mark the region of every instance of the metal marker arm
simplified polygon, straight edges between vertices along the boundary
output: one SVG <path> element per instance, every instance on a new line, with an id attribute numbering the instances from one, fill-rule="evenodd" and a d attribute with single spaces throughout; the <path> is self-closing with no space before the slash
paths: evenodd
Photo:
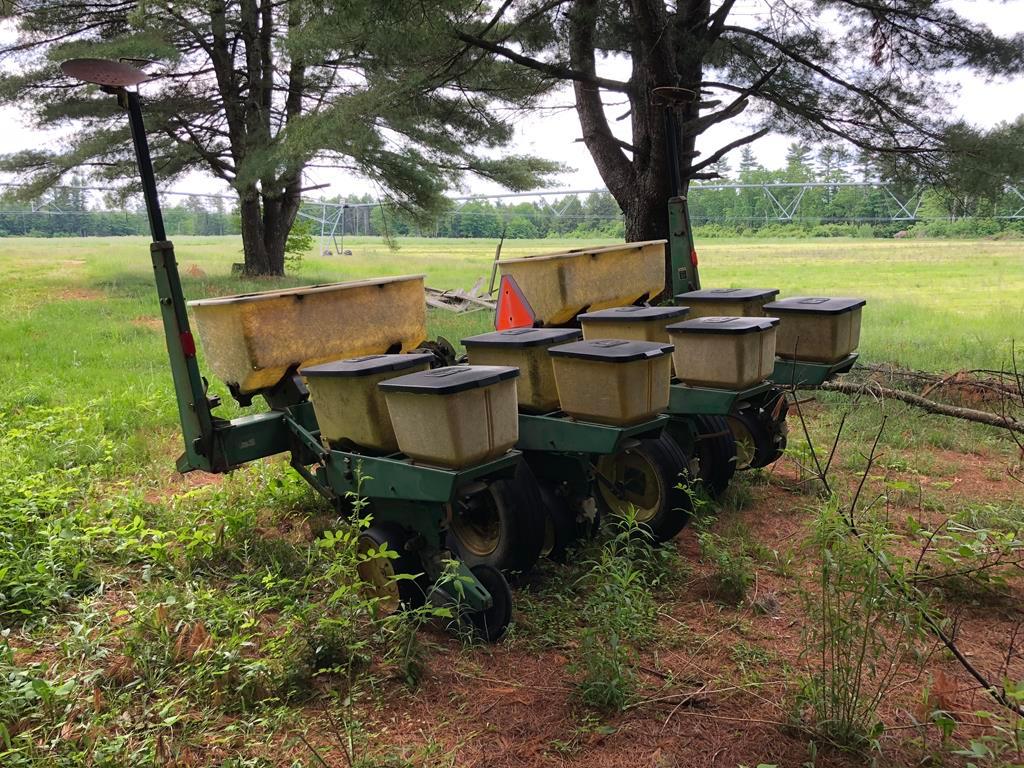
<path id="1" fill-rule="evenodd" d="M 213 421 L 204 383 L 196 359 L 196 345 L 190 329 L 185 302 L 172 243 L 167 240 L 158 198 L 152 163 L 146 138 L 139 94 L 132 91 L 121 91 L 119 101 L 127 111 L 152 237 L 151 254 L 180 419 L 185 443 L 185 453 L 178 459 L 177 466 L 182 473 L 194 469 L 211 469 L 211 457 L 213 442 Z"/>
<path id="2" fill-rule="evenodd" d="M 172 243 L 168 241 L 151 243 L 151 254 L 179 415 L 185 443 L 185 452 L 177 461 L 178 470 L 184 472 L 196 469 L 212 470 L 211 455 L 213 443 L 213 419 L 195 354 L 196 348 L 189 326 Z"/>
<path id="3" fill-rule="evenodd" d="M 671 195 L 667 203 L 669 224 L 669 251 L 671 270 L 671 289 L 672 295 L 701 289 L 697 261 L 688 208 L 681 171 L 679 139 L 680 135 L 674 104 L 670 101 L 665 108 L 666 152 L 669 169 Z"/>

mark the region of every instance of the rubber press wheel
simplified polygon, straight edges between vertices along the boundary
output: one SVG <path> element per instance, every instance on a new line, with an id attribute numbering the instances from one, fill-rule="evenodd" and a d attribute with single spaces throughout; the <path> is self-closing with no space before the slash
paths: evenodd
<path id="1" fill-rule="evenodd" d="M 752 408 L 743 408 L 727 416 L 727 421 L 736 443 L 736 470 L 740 471 L 766 465 L 764 453 L 769 449 L 770 437 L 766 428 Z"/>
<path id="2" fill-rule="evenodd" d="M 680 486 L 688 481 L 689 465 L 685 454 L 670 437 L 663 435 L 655 439 L 640 439 L 637 444 L 614 455 L 601 457 L 596 466 L 598 498 L 611 515 L 624 516 L 630 507 L 634 508 L 637 522 L 649 528 L 655 541 L 660 543 L 670 540 L 685 526 L 692 512 L 692 503 L 688 490 Z"/>
<path id="3" fill-rule="evenodd" d="M 536 479 L 525 462 L 520 462 L 513 477 L 494 480 L 474 488 L 472 492 L 456 499 L 451 508 L 450 530 L 453 547 L 470 567 L 480 564 L 494 567 L 501 571 L 528 572 L 539 559 L 544 545 L 545 531 L 545 511 Z"/>
<path id="4" fill-rule="evenodd" d="M 511 622 L 513 597 L 509 584 L 499 570 L 486 564 L 477 564 L 470 568 L 471 572 L 492 597 L 492 604 L 490 608 L 466 614 L 479 638 L 488 642 L 496 642 L 503 636 Z"/>
<path id="5" fill-rule="evenodd" d="M 549 483 L 540 483 L 539 490 L 544 510 L 544 539 L 541 555 L 557 562 L 564 562 L 568 548 L 580 538 L 581 532 L 574 513 L 567 500 L 555 492 L 554 488 Z"/>
<path id="6" fill-rule="evenodd" d="M 715 415 L 695 415 L 694 419 L 698 434 L 695 448 L 695 452 L 699 463 L 699 475 L 705 489 L 711 498 L 718 499 L 724 492 L 736 471 L 737 448 L 736 441 L 728 422 L 724 417 Z"/>
<path id="7" fill-rule="evenodd" d="M 740 409 L 727 417 L 728 423 L 737 445 L 736 466 L 737 470 L 765 467 L 782 456 L 786 446 L 788 432 L 785 420 L 788 407 L 784 399 L 780 401 L 773 401 L 770 408 L 757 408 L 749 406 Z M 777 406 L 779 414 L 773 414 Z"/>
<path id="8" fill-rule="evenodd" d="M 380 599 L 382 608 L 387 612 L 393 612 L 403 606 L 413 608 L 424 604 L 428 586 L 419 557 L 405 548 L 410 535 L 396 523 L 377 523 L 364 530 L 358 537 L 357 546 L 360 557 L 372 550 L 378 550 L 384 545 L 391 551 L 397 553 L 397 558 L 385 557 L 361 558 L 357 565 L 357 572 L 361 580 L 372 594 Z M 396 575 L 408 575 L 416 578 L 395 579 Z"/>

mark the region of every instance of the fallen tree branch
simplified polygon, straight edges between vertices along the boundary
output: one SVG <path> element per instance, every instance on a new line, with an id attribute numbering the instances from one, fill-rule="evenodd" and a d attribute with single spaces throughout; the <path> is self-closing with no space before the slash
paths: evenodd
<path id="1" fill-rule="evenodd" d="M 1024 434 L 1024 422 L 1011 416 L 1001 416 L 990 412 L 943 404 L 912 393 L 885 387 L 872 383 L 856 383 L 843 380 L 832 380 L 819 385 L 819 389 L 851 395 L 867 395 L 879 398 L 891 398 L 917 407 L 930 413 L 958 418 L 1003 429 L 1019 434 Z"/>

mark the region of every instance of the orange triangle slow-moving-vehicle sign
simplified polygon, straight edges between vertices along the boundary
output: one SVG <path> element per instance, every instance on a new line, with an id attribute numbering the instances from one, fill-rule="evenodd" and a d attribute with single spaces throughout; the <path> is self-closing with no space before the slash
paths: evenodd
<path id="1" fill-rule="evenodd" d="M 516 328 L 531 327 L 535 324 L 536 316 L 532 307 L 513 277 L 509 275 L 502 275 L 499 285 L 499 292 L 495 320 L 495 330 L 506 330 Z"/>

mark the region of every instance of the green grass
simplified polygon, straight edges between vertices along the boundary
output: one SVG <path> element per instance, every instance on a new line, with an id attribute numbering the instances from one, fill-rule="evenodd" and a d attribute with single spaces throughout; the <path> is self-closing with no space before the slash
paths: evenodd
<path id="1" fill-rule="evenodd" d="M 0 314 L 0 362 L 7 383 L 1 402 L 8 404 L 71 405 L 97 409 L 103 431 L 128 449 L 120 454 L 143 463 L 152 453 L 154 431 L 173 441 L 178 427 L 145 238 L 0 239 Z M 1024 244 L 1012 241 L 898 241 L 837 239 L 809 241 L 721 241 L 699 244 L 705 286 L 771 286 L 787 294 L 859 295 L 867 298 L 861 344 L 862 360 L 942 371 L 1006 366 L 1015 333 L 1024 333 Z M 232 263 L 241 259 L 240 239 L 231 237 L 187 237 L 175 242 L 187 297 L 192 298 L 370 276 L 423 273 L 432 287 L 468 287 L 488 275 L 496 243 L 485 240 L 405 239 L 392 248 L 378 238 L 346 238 L 352 256 L 305 256 L 297 273 L 280 280 L 241 280 L 230 275 Z M 430 332 L 454 341 L 490 329 L 493 317 L 486 310 L 462 315 L 430 310 Z M 586 244 L 577 240 L 506 241 L 502 256 L 511 257 Z M 219 381 L 211 387 L 226 402 L 220 413 L 228 417 L 239 412 Z M 957 439 L 950 431 L 938 428 L 935 441 Z M 921 435 L 908 427 L 907 441 L 914 444 Z"/>
<path id="2" fill-rule="evenodd" d="M 829 240 L 800 241 L 716 240 L 698 244 L 704 286 L 760 286 L 781 288 L 782 294 L 858 295 L 868 298 L 861 347 L 865 360 L 890 362 L 920 369 L 947 370 L 976 367 L 997 368 L 1008 363 L 1013 333 L 1024 333 L 1024 245 L 1015 241 Z M 36 337 L 32 356 L 53 360 L 47 371 L 64 384 L 66 367 L 87 368 L 106 362 L 112 367 L 137 369 L 143 361 L 136 358 L 153 331 L 119 321 L 155 316 L 147 243 L 143 238 L 85 239 L 0 239 L 0 279 L 17 289 L 3 291 L 0 308 L 19 324 L 4 329 L 4 349 L 42 327 L 53 331 L 52 341 Z M 411 238 L 399 241 L 395 250 L 378 238 L 346 238 L 352 256 L 305 256 L 298 273 L 282 281 L 289 285 L 383 275 L 425 273 L 430 286 L 467 288 L 488 275 L 496 243 L 488 240 Z M 230 276 L 231 263 L 242 259 L 239 239 L 189 237 L 175 242 L 183 270 L 196 265 L 207 278 L 184 277 L 185 291 L 192 298 L 271 287 L 279 282 L 240 281 Z M 487 328 L 491 320 L 483 312 L 468 317 L 433 317 L 435 330 L 453 338 Z M 506 241 L 502 256 L 510 257 L 589 244 L 578 240 Z M 48 301 L 70 286 L 103 292 L 102 316 L 92 302 Z M 162 354 L 144 355 L 150 369 L 162 367 Z M 95 380 L 78 384 L 94 391 L 105 389 Z M 69 346 L 65 340 L 78 337 L 84 343 Z M 92 329 L 94 319 L 106 325 Z"/>
<path id="3" fill-rule="evenodd" d="M 867 298 L 861 348 L 864 360 L 891 363 L 924 370 L 953 370 L 976 367 L 998 368 L 1009 363 L 1011 341 L 1024 342 L 1024 245 L 1009 241 L 950 241 L 828 240 L 792 243 L 715 242 L 699 248 L 702 258 L 702 279 L 705 285 L 754 285 L 780 288 L 783 294 L 853 295 Z"/>
<path id="4" fill-rule="evenodd" d="M 173 473 L 180 435 L 146 240 L 126 239 L 0 239 L 0 363 L 5 377 L 0 400 L 0 628 L 11 632 L 0 636 L 0 765 L 150 765 L 167 749 L 184 764 L 223 764 L 215 756 L 241 750 L 247 765 L 274 765 L 282 733 L 294 733 L 309 723 L 305 697 L 365 701 L 390 679 L 383 636 L 351 590 L 351 550 L 302 532 L 325 506 L 283 462 L 261 462 L 242 469 L 219 484 L 194 488 Z M 764 285 L 795 293 L 862 295 L 869 299 L 861 348 L 865 360 L 940 370 L 1000 366 L 1008 357 L 1012 333 L 1024 330 L 1024 245 L 1011 242 L 761 241 L 717 241 L 700 247 L 705 285 Z M 377 275 L 423 273 L 432 287 L 469 287 L 488 274 L 495 242 L 407 239 L 394 251 L 377 239 L 347 238 L 352 256 L 306 256 L 298 273 L 281 280 L 240 280 L 231 276 L 231 263 L 242 258 L 237 238 L 180 238 L 176 244 L 186 295 L 193 298 Z M 535 593 L 522 589 L 512 647 L 567 650 L 591 619 L 585 612 L 563 617 L 576 603 L 587 606 L 587 585 L 573 569 Z M 891 419 L 884 446 L 911 467 L 914 450 L 1013 447 L 992 429 L 950 429 L 949 422 L 888 403 Z M 809 426 L 817 446 L 829 445 L 843 411 L 850 411 L 840 467 L 853 471 L 878 426 L 879 408 L 854 406 L 845 398 L 822 396 Z M 431 311 L 430 332 L 456 340 L 492 326 L 488 311 L 462 315 Z M 580 241 L 506 242 L 505 257 L 585 245 Z M 211 637 L 183 655 L 180 642 L 200 625 Z M 213 382 L 225 418 L 240 412 L 219 382 Z M 3 727 L 16 728 L 17 753 L 6 753 Z M 744 486 L 733 515 L 761 490 Z M 771 559 L 751 551 L 755 569 Z M 803 440 L 794 424 L 790 440 L 798 449 Z M 99 735 L 94 745 L 82 734 L 94 727 Z M 679 567 L 665 583 L 684 580 Z"/>

